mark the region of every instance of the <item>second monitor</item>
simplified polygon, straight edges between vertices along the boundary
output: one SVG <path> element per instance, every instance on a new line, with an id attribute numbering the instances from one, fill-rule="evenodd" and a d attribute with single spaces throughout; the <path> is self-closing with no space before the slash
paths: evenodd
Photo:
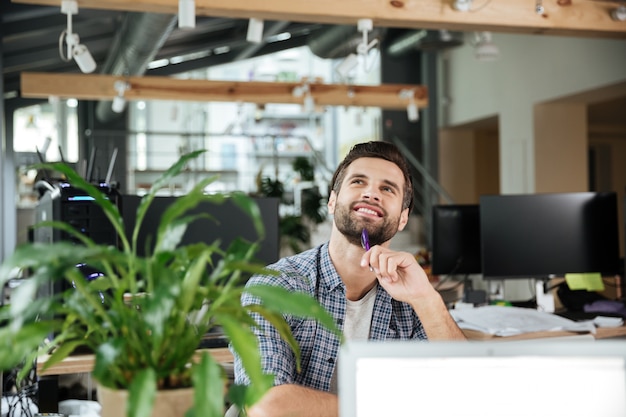
<path id="1" fill-rule="evenodd" d="M 231 201 L 226 201 L 221 204 L 206 202 L 202 203 L 187 213 L 191 215 L 202 213 L 208 214 L 215 219 L 200 218 L 191 223 L 182 239 L 181 244 L 188 244 L 202 242 L 210 244 L 219 239 L 223 250 L 227 249 L 229 244 L 239 236 L 253 243 L 259 240 L 251 219 Z M 265 234 L 256 257 L 261 263 L 268 264 L 278 261 L 279 255 L 279 198 L 254 198 L 259 208 L 265 228 Z M 156 197 L 147 212 L 138 236 L 138 250 L 140 255 L 145 254 L 146 245 L 153 248 L 156 231 L 161 217 L 167 208 L 174 202 L 177 197 Z M 131 236 L 135 223 L 136 213 L 141 197 L 132 195 L 122 195 L 121 200 L 121 210 L 125 223 L 126 235 Z"/>
<path id="2" fill-rule="evenodd" d="M 436 275 L 469 274 L 476 274 L 481 273 L 481 250 L 479 205 L 437 205 L 432 208 L 432 273 Z"/>

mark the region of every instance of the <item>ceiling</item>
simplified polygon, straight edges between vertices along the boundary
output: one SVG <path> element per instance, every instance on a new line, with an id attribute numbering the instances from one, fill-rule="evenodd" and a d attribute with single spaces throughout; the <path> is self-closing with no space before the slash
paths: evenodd
<path id="1" fill-rule="evenodd" d="M 79 34 L 81 42 L 87 46 L 97 64 L 96 72 L 117 75 L 172 75 L 301 46 L 309 45 L 316 54 L 325 58 L 337 58 L 353 51 L 360 38 L 355 27 L 333 26 L 314 23 L 299 23 L 272 21 L 265 22 L 264 42 L 257 44 L 246 41 L 248 19 L 197 17 L 195 29 L 178 29 L 176 16 L 172 15 L 88 9 L 81 9 L 73 18 L 73 32 Z M 20 73 L 24 71 L 78 73 L 79 69 L 74 61 L 65 62 L 59 54 L 59 38 L 67 26 L 67 16 L 61 13 L 60 7 L 42 6 L 13 3 L 9 0 L 1 0 L 1 24 L 5 102 L 6 108 L 17 108 L 33 102 L 19 97 Z M 591 104 L 589 108 L 590 125 L 596 120 L 604 126 L 613 125 L 626 132 L 626 97 Z M 397 45 L 405 45 L 408 38 L 420 39 L 413 31 L 398 29 L 380 30 L 377 36 L 390 40 L 388 50 L 397 38 Z M 163 66 L 149 68 L 148 64 L 160 60 Z M 412 45 L 416 48 L 426 49 L 426 39 L 422 38 L 422 46 Z M 429 50 L 446 47 L 439 44 L 429 45 Z M 275 36 L 289 32 L 290 38 Z"/>
<path id="2" fill-rule="evenodd" d="M 86 45 L 97 64 L 97 73 L 140 75 L 170 75 L 305 45 L 310 34 L 320 31 L 324 25 L 284 22 L 265 22 L 265 43 L 255 44 L 246 41 L 248 20 L 198 17 L 195 28 L 183 30 L 177 27 L 176 16 L 87 9 L 81 9 L 77 15 L 73 15 L 73 32 L 80 36 L 80 42 Z M 19 90 L 20 73 L 24 71 L 78 73 L 79 69 L 74 61 L 65 62 L 59 54 L 59 38 L 67 26 L 67 16 L 61 13 L 60 7 L 37 6 L 12 3 L 8 0 L 2 0 L 1 22 L 4 88 L 6 100 L 10 101 Z M 148 63 L 157 60 L 167 60 L 168 64 L 153 69 L 147 68 Z M 276 40 L 274 34 L 290 32 L 290 39 Z M 138 45 L 129 44 L 131 35 L 139 38 Z"/>

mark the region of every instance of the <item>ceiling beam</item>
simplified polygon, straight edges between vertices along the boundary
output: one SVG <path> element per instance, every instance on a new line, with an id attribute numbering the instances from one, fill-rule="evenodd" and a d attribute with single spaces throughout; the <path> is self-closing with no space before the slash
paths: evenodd
<path id="1" fill-rule="evenodd" d="M 612 20 L 609 12 L 617 7 L 618 2 L 585 0 L 559 0 L 542 2 L 543 13 L 536 13 L 536 2 L 527 0 L 475 0 L 473 6 L 476 11 L 464 12 L 455 10 L 452 5 L 454 0 L 270 0 L 196 0 L 196 14 L 215 17 L 247 18 L 254 17 L 262 19 L 356 25 L 359 18 L 372 18 L 375 26 L 426 29 L 443 29 L 467 31 L 485 31 L 579 36 L 593 36 L 626 38 L 626 23 Z M 78 0 L 79 8 L 136 11 L 177 14 L 179 0 Z M 59 6 L 61 0 L 11 0 L 18 3 Z"/>
<path id="2" fill-rule="evenodd" d="M 304 104 L 304 95 L 293 93 L 304 83 L 286 82 L 249 82 L 192 80 L 156 76 L 128 77 L 94 74 L 68 74 L 24 72 L 21 76 L 21 96 L 25 98 L 48 98 L 52 96 L 90 100 L 112 100 L 117 94 L 114 85 L 116 81 L 127 81 L 129 89 L 124 93 L 127 100 L 180 100 L 214 102 L 244 102 L 261 104 L 272 103 L 285 103 Z M 420 108 L 426 107 L 428 102 L 427 87 L 410 84 L 353 85 L 312 83 L 308 85 L 315 104 L 321 106 L 344 106 L 377 107 L 387 109 L 406 109 L 409 104 L 405 92 L 413 91 L 415 104 Z"/>

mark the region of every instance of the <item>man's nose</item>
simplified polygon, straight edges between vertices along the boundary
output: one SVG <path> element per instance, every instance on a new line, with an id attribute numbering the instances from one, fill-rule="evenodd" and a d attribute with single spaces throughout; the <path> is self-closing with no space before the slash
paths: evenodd
<path id="1" fill-rule="evenodd" d="M 363 198 L 367 200 L 371 200 L 378 201 L 380 200 L 380 196 L 378 192 L 378 191 L 373 188 L 369 188 L 363 192 Z"/>

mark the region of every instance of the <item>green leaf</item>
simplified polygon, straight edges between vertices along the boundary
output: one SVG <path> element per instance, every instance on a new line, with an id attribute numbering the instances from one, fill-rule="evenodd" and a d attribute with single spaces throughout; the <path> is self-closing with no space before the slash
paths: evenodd
<path id="1" fill-rule="evenodd" d="M 94 378 L 104 385 L 110 388 L 117 389 L 121 387 L 116 384 L 116 375 L 110 371 L 118 368 L 114 365 L 123 354 L 124 343 L 124 339 L 114 339 L 103 342 L 100 346 L 98 346 L 95 352 L 96 357 L 93 372 Z M 124 386 L 122 387 L 125 389 L 128 387 Z"/>
<path id="2" fill-rule="evenodd" d="M 249 216 L 253 220 L 253 224 L 256 232 L 260 240 L 265 237 L 265 228 L 262 219 L 261 213 L 257 203 L 255 201 L 245 194 L 240 192 L 236 192 L 231 195 L 233 202 Z"/>
<path id="3" fill-rule="evenodd" d="M 192 379 L 195 390 L 194 395 L 194 405 L 192 410 L 186 414 L 186 417 L 222 417 L 224 413 L 224 403 L 223 398 L 224 388 L 226 381 L 224 377 L 222 369 L 209 353 L 203 352 L 200 362 L 192 368 Z"/>
<path id="4" fill-rule="evenodd" d="M 291 314 L 298 317 L 310 318 L 315 319 L 330 331 L 338 335 L 342 334 L 337 327 L 333 318 L 319 303 L 316 299 L 307 294 L 289 291 L 281 287 L 269 285 L 254 285 L 246 287 L 245 291 L 257 297 L 261 300 L 264 307 L 271 311 L 280 312 L 284 314 Z"/>
<path id="5" fill-rule="evenodd" d="M 45 338 L 55 326 L 51 325 L 51 322 L 43 321 L 25 325 L 16 331 L 8 327 L 4 327 L 0 328 L 0 369 L 5 370 L 11 369 L 24 362 L 27 357 L 34 351 L 37 351 L 42 344 Z"/>
<path id="6" fill-rule="evenodd" d="M 203 217 L 211 218 L 211 216 L 205 213 L 183 217 L 183 215 L 199 205 L 202 201 L 211 201 L 215 204 L 220 204 L 224 201 L 224 197 L 220 195 L 212 196 L 204 194 L 204 189 L 217 177 L 210 177 L 198 183 L 186 194 L 178 198 L 171 204 L 167 208 L 161 217 L 157 232 L 157 242 L 155 251 L 162 250 L 171 250 L 178 245 L 186 229 L 186 226 L 198 218 Z M 175 229 L 177 236 L 173 237 L 168 235 Z M 172 241 L 165 245 L 164 240 Z"/>
<path id="7" fill-rule="evenodd" d="M 257 313 L 264 317 L 278 331 L 280 335 L 289 345 L 294 353 L 296 360 L 296 366 L 298 371 L 300 371 L 301 360 L 301 354 L 300 347 L 297 341 L 294 337 L 290 327 L 281 313 L 270 311 L 261 305 L 252 304 L 247 306 L 249 310 Z"/>
<path id="8" fill-rule="evenodd" d="M 46 362 L 43 367 L 44 370 L 60 362 L 67 357 L 78 347 L 83 344 L 79 341 L 74 341 L 72 342 L 65 342 L 54 350 Z"/>
<path id="9" fill-rule="evenodd" d="M 158 346 L 165 334 L 168 324 L 168 318 L 172 317 L 175 313 L 176 303 L 176 298 L 173 287 L 159 286 L 145 300 L 142 307 L 142 322 L 145 323 L 146 329 L 144 330 L 149 330 L 150 337 L 153 341 L 153 345 Z M 161 352 L 154 352 L 158 354 Z"/>
<path id="10" fill-rule="evenodd" d="M 220 315 L 217 317 L 234 350 L 240 358 L 244 369 L 250 380 L 250 385 L 246 393 L 248 406 L 259 400 L 273 385 L 273 376 L 264 374 L 262 369 L 257 337 L 248 326 L 241 326 L 239 321 L 228 316 Z"/>
<path id="11" fill-rule="evenodd" d="M 190 160 L 194 159 L 207 150 L 199 150 L 184 155 L 155 181 L 147 194 L 143 196 L 137 209 L 136 220 L 135 226 L 133 231 L 132 242 L 133 247 L 136 247 L 137 239 L 144 219 L 149 207 L 156 196 L 157 192 L 176 176 L 180 174 Z"/>
<path id="12" fill-rule="evenodd" d="M 151 368 L 146 368 L 137 373 L 131 383 L 129 389 L 128 406 L 127 415 L 134 417 L 150 417 L 156 396 L 157 387 L 156 376 L 156 372 Z"/>
<path id="13" fill-rule="evenodd" d="M 182 290 L 181 299 L 178 307 L 185 313 L 191 312 L 194 299 L 194 295 L 197 294 L 198 287 L 202 278 L 206 272 L 206 266 L 209 256 L 208 252 L 205 251 L 188 267 L 185 275 L 182 281 Z"/>

